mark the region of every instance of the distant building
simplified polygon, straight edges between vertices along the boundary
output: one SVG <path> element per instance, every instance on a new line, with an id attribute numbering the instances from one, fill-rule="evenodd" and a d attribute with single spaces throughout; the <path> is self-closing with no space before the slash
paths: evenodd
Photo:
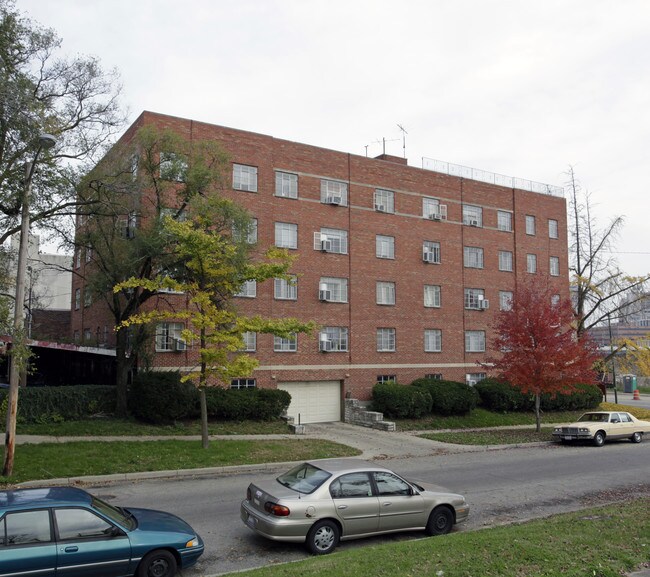
<path id="1" fill-rule="evenodd" d="M 123 144 L 131 142 L 139 128 L 149 125 L 169 128 L 190 140 L 217 140 L 228 153 L 231 161 L 224 195 L 245 207 L 256 221 L 256 243 L 261 251 L 276 244 L 297 256 L 292 272 L 298 276 L 295 285 L 279 279 L 256 286 L 253 281 L 244 285 L 235 303 L 243 313 L 277 317 L 290 316 L 319 323 L 319 333 L 286 339 L 254 333 L 246 335 L 246 348 L 260 363 L 253 375 L 233 379 L 231 387 L 281 388 L 293 395 L 289 413 L 305 422 L 340 420 L 343 397 L 369 399 L 375 383 L 390 380 L 405 384 L 424 376 L 475 383 L 486 375 L 478 363 L 490 355 L 491 326 L 498 311 L 508 306 L 517 282 L 538 273 L 547 276 L 558 298 L 569 298 L 566 203 L 561 189 L 433 161 L 423 161 L 424 168 L 408 167 L 406 159 L 385 155 L 369 158 L 191 120 L 144 112 L 121 138 Z M 72 331 L 80 345 L 115 347 L 115 337 L 110 316 L 100 300 L 84 299 L 83 269 L 92 264 L 92 255 L 74 259 L 81 275 L 72 277 Z M 179 338 L 183 323 L 167 322 L 157 325 L 147 361 L 154 370 L 188 370 L 197 364 L 197 348 Z M 184 295 L 167 294 L 148 306 L 183 306 Z M 139 210 L 147 211 L 144 199 Z"/>
<path id="2" fill-rule="evenodd" d="M 628 304 L 622 306 L 620 313 L 608 323 L 603 324 L 592 328 L 589 331 L 590 336 L 596 341 L 601 348 L 609 348 L 611 343 L 615 347 L 617 342 L 626 339 L 644 342 L 650 347 L 650 293 L 643 298 L 630 302 L 634 297 L 628 298 Z"/>

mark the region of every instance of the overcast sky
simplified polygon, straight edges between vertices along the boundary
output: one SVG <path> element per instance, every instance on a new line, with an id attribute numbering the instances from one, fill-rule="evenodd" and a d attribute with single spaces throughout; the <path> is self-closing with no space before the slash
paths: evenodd
<path id="1" fill-rule="evenodd" d="M 242 129 L 351 153 L 374 156 L 382 152 L 381 139 L 386 139 L 386 153 L 402 156 L 403 140 L 398 124 L 406 129 L 406 154 L 412 166 L 422 166 L 423 156 L 558 186 L 565 184 L 567 167 L 572 164 L 583 187 L 590 190 L 600 226 L 616 215 L 623 215 L 626 223 L 616 245 L 618 262 L 629 275 L 650 273 L 648 218 L 650 183 L 650 1 L 642 0 L 260 0 L 17 0 L 17 8 L 60 34 L 65 54 L 97 55 L 105 69 L 118 68 L 124 83 L 123 100 L 132 122 L 144 109 Z"/>

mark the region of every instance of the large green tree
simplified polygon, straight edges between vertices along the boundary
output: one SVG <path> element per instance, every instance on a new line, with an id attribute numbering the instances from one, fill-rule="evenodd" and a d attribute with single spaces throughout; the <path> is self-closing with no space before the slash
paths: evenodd
<path id="1" fill-rule="evenodd" d="M 181 217 L 191 199 L 219 195 L 227 157 L 216 143 L 205 141 L 190 142 L 169 130 L 146 125 L 129 141 L 119 142 L 86 178 L 79 190 L 80 200 L 87 209 L 80 212 L 76 234 L 68 240 L 78 255 L 86 255 L 83 266 L 74 269 L 74 273 L 83 277 L 85 289 L 94 302 L 101 301 L 110 312 L 114 326 L 119 326 L 138 312 L 143 305 L 152 298 L 162 298 L 159 292 L 136 286 L 115 292 L 113 288 L 131 277 L 145 281 L 177 266 L 177 257 L 169 248 L 169 236 L 161 224 L 165 215 Z M 117 414 L 127 415 L 127 389 L 128 377 L 148 336 L 143 325 L 130 331 L 123 330 L 116 333 L 117 395 Z M 242 229 L 248 226 L 249 220 L 244 212 L 232 211 L 228 214 L 211 214 L 215 226 Z"/>
<path id="2" fill-rule="evenodd" d="M 85 56 L 64 59 L 59 53 L 62 42 L 53 30 L 43 27 L 18 12 L 12 0 L 0 0 L 0 244 L 19 230 L 24 188 L 25 166 L 33 160 L 40 133 L 49 133 L 56 137 L 58 145 L 46 155 L 41 154 L 33 173 L 30 208 L 30 222 L 43 228 L 53 224 L 62 215 L 75 213 L 77 204 L 75 185 L 87 165 L 96 161 L 124 124 L 124 118 L 118 100 L 121 88 L 117 71 L 104 71 L 96 58 Z"/>
<path id="3" fill-rule="evenodd" d="M 198 364 L 196 369 L 187 373 L 182 379 L 192 381 L 200 392 L 203 447 L 208 447 L 208 427 L 205 388 L 211 385 L 227 385 L 232 378 L 249 376 L 257 365 L 257 360 L 245 353 L 243 336 L 244 332 L 267 333 L 293 339 L 298 332 L 310 332 L 317 326 L 312 322 L 305 322 L 292 318 L 265 318 L 241 314 L 234 305 L 234 298 L 245 281 L 254 281 L 260 283 L 273 278 L 290 279 L 289 270 L 291 259 L 283 249 L 271 248 L 259 259 L 251 257 L 251 246 L 243 235 L 232 234 L 232 226 L 223 226 L 233 219 L 227 215 L 237 214 L 238 209 L 231 201 L 217 197 L 195 199 L 190 203 L 185 219 L 179 222 L 165 216 L 164 226 L 168 236 L 168 250 L 176 259 L 174 269 L 151 279 L 134 278 L 115 286 L 116 294 L 128 290 L 143 290 L 154 293 L 163 289 L 183 293 L 186 297 L 186 307 L 181 310 L 153 309 L 135 314 L 122 323 L 122 327 L 149 325 L 166 320 L 183 321 L 185 325 L 181 339 L 197 348 Z"/>

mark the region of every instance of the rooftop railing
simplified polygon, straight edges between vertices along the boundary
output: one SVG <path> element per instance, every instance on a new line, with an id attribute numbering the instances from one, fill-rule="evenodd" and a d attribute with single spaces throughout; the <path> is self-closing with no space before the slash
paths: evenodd
<path id="1" fill-rule="evenodd" d="M 564 197 L 564 188 L 560 187 L 519 178 L 507 176 L 469 167 L 433 159 L 422 157 L 422 168 L 425 169 L 450 175 L 516 189 L 524 190 L 554 196 Z"/>

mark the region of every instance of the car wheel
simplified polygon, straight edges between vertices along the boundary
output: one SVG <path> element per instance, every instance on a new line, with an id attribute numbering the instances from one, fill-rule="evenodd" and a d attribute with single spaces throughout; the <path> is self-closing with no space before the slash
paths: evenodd
<path id="1" fill-rule="evenodd" d="M 595 446 L 600 447 L 604 445 L 605 439 L 605 434 L 601 431 L 599 431 L 594 435 L 593 442 Z"/>
<path id="2" fill-rule="evenodd" d="M 433 510 L 429 517 L 426 529 L 427 534 L 432 535 L 441 535 L 449 533 L 452 530 L 454 522 L 454 516 L 452 511 L 448 507 L 440 506 Z"/>
<path id="3" fill-rule="evenodd" d="M 177 568 L 177 564 L 176 559 L 172 553 L 166 550 L 155 550 L 147 554 L 142 560 L 138 568 L 137 577 L 172 577 L 176 574 Z"/>
<path id="4" fill-rule="evenodd" d="M 630 440 L 634 443 L 640 443 L 642 440 L 642 434 L 638 432 L 636 432 L 631 436 Z"/>
<path id="5" fill-rule="evenodd" d="M 314 524 L 308 534 L 307 539 L 307 546 L 310 552 L 317 555 L 330 553 L 337 547 L 340 536 L 340 531 L 338 526 L 335 522 L 328 520 L 323 520 Z"/>

